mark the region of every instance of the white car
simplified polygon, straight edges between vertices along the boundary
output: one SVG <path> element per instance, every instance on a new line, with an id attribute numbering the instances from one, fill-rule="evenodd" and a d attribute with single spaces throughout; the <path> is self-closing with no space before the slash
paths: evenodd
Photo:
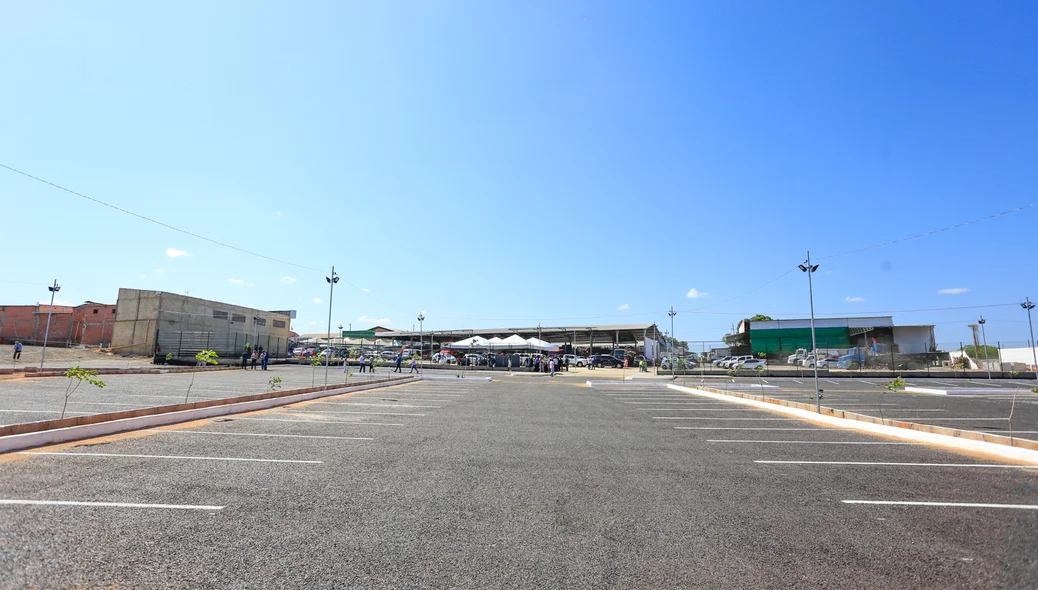
<path id="1" fill-rule="evenodd" d="M 814 354 L 808 356 L 801 362 L 801 367 L 806 368 L 815 368 L 816 361 Z M 817 362 L 817 367 L 823 369 L 829 369 L 830 365 L 828 359 L 823 358 Z"/>
<path id="2" fill-rule="evenodd" d="M 735 357 L 730 360 L 724 362 L 720 365 L 726 369 L 730 369 L 738 367 L 741 362 L 755 359 L 752 355 L 744 355 L 742 356 Z"/>
<path id="3" fill-rule="evenodd" d="M 762 367 L 766 369 L 768 366 L 766 359 L 755 358 L 757 359 L 751 359 L 740 362 L 738 366 L 739 369 L 756 370 Z"/>
<path id="4" fill-rule="evenodd" d="M 573 354 L 563 354 L 563 360 L 566 361 L 568 360 L 569 364 L 578 367 L 585 367 L 587 364 L 587 359 Z"/>
<path id="5" fill-rule="evenodd" d="M 723 366 L 725 362 L 731 361 L 734 357 L 730 356 L 726 356 L 719 359 L 715 359 L 712 363 L 714 366 L 719 367 Z"/>
<path id="6" fill-rule="evenodd" d="M 456 360 L 455 356 L 449 353 L 441 352 L 433 355 L 432 359 L 434 363 L 439 364 L 455 364 Z"/>

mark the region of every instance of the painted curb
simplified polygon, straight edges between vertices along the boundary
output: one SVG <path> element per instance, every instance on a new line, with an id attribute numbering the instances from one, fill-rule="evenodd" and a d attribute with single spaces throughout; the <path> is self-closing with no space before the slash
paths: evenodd
<path id="1" fill-rule="evenodd" d="M 0 437 L 0 454 L 29 448 L 62 443 L 154 427 L 192 421 L 211 417 L 249 412 L 326 397 L 406 383 L 411 380 L 396 380 L 341 388 L 317 391 L 294 395 L 212 406 L 190 410 L 186 410 L 99 422 L 94 424 L 82 425 Z"/>
<path id="2" fill-rule="evenodd" d="M 958 435 L 932 433 L 905 427 L 878 424 L 870 421 L 841 417 L 764 401 L 670 384 L 668 388 L 703 397 L 731 402 L 737 404 L 789 415 L 801 419 L 836 427 L 883 435 L 910 441 L 932 444 L 955 450 L 977 452 L 1034 465 L 1038 465 L 1038 451 L 1009 445 L 1009 437 L 992 437 L 1006 440 L 1005 444 L 961 437 L 974 433 L 946 429 Z M 835 410 L 843 414 L 849 414 L 863 418 L 876 419 L 870 416 Z"/>

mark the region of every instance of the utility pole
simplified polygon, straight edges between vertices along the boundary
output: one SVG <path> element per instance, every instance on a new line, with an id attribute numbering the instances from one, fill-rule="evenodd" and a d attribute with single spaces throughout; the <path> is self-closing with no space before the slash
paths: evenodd
<path id="1" fill-rule="evenodd" d="M 419 322 L 420 328 L 420 336 L 419 359 L 419 373 L 424 369 L 423 360 L 424 338 L 424 320 L 425 318 L 424 311 L 420 311 L 420 312 L 417 318 Z"/>
<path id="2" fill-rule="evenodd" d="M 986 320 L 980 315 L 979 324 L 980 324 L 983 338 L 984 352 L 985 367 L 987 371 L 987 376 L 990 381 L 991 378 L 990 366 L 988 362 L 988 351 L 986 339 L 986 331 L 985 326 Z"/>
<path id="3" fill-rule="evenodd" d="M 819 360 L 816 342 L 813 301 L 813 288 L 812 275 L 818 269 L 819 265 L 812 265 L 810 259 L 810 254 L 808 250 L 806 262 L 797 266 L 799 269 L 808 274 L 809 282 L 810 312 L 810 321 L 812 348 L 815 360 L 813 364 L 814 376 L 814 383 L 816 407 L 816 411 L 820 413 L 820 394 L 818 380 L 818 368 Z"/>
<path id="4" fill-rule="evenodd" d="M 672 306 L 668 312 L 671 322 L 671 331 L 670 329 L 671 342 L 669 343 L 671 347 L 671 361 L 670 359 L 672 374 L 674 370 L 675 361 L 674 357 L 673 348 L 676 343 L 676 336 L 674 330 L 674 318 L 677 314 L 677 313 Z"/>
<path id="5" fill-rule="evenodd" d="M 327 354 L 325 358 L 325 385 L 327 388 L 328 382 L 328 371 L 331 353 L 331 343 L 330 334 L 332 310 L 332 305 L 334 286 L 339 280 L 339 279 L 334 270 L 334 265 L 331 268 L 331 276 L 326 278 L 330 288 L 327 333 Z"/>
<path id="6" fill-rule="evenodd" d="M 1034 303 L 1030 302 L 1029 297 L 1025 298 L 1025 302 L 1020 304 L 1027 312 L 1030 332 L 1032 355 L 1035 371 L 1036 380 L 1038 380 L 1038 353 L 1036 353 L 1032 319 L 1031 314 L 1031 310 L 1035 307 Z"/>
<path id="7" fill-rule="evenodd" d="M 47 328 L 44 332 L 44 348 L 43 352 L 39 354 L 39 369 L 43 371 L 44 365 L 44 360 L 47 356 L 47 341 L 51 335 L 51 316 L 54 312 L 54 294 L 61 290 L 61 286 L 57 284 L 59 279 L 55 278 L 52 286 L 46 289 L 51 292 L 51 305 L 47 311 Z M 1028 319 L 1032 316 L 1028 311 Z M 1034 340 L 1034 336 L 1031 336 L 1032 340 Z"/>

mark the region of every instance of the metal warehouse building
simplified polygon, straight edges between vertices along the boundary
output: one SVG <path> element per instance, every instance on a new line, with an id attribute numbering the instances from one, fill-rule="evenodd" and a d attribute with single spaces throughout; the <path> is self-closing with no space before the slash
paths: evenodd
<path id="1" fill-rule="evenodd" d="M 874 341 L 886 345 L 895 344 L 902 354 L 912 354 L 932 352 L 937 350 L 933 325 L 895 326 L 891 315 L 872 317 L 842 318 L 816 318 L 814 322 L 817 347 L 821 349 L 845 349 L 857 346 L 871 346 Z M 739 324 L 738 333 L 729 337 L 729 343 L 741 350 L 738 354 L 763 353 L 779 356 L 794 352 L 800 348 L 811 350 L 811 319 L 791 319 L 787 320 L 753 321 L 745 320 Z"/>
<path id="2" fill-rule="evenodd" d="M 261 347 L 276 357 L 285 355 L 288 347 L 290 312 L 271 312 L 166 292 L 120 288 L 118 296 L 115 327 L 112 339 L 113 350 L 117 352 L 146 355 L 172 353 L 177 358 L 190 358 L 202 349 L 215 350 L 220 357 L 232 357 L 242 354 L 247 342 L 254 347 Z"/>

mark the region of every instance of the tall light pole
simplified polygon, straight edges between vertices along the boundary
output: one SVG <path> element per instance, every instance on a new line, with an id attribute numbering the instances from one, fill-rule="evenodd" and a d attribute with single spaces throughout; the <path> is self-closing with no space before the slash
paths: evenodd
<path id="1" fill-rule="evenodd" d="M 1034 303 L 1030 302 L 1029 297 L 1025 298 L 1025 302 L 1020 304 L 1027 312 L 1030 331 L 1031 344 L 1032 352 L 1032 356 L 1035 368 L 1035 375 L 1037 381 L 1038 379 L 1038 354 L 1035 350 L 1035 344 L 1032 319 L 1031 316 L 1031 310 L 1035 307 Z"/>
<path id="2" fill-rule="evenodd" d="M 816 342 L 813 303 L 813 286 L 812 275 L 818 269 L 819 265 L 812 265 L 810 259 L 810 254 L 808 250 L 806 261 L 797 267 L 808 274 L 809 282 L 810 312 L 810 325 L 811 331 L 812 351 L 815 356 L 815 362 L 813 363 L 814 377 L 814 383 L 816 407 L 816 411 L 820 413 L 820 396 L 818 380 L 818 352 Z"/>
<path id="3" fill-rule="evenodd" d="M 670 333 L 671 339 L 671 366 L 672 374 L 675 369 L 674 365 L 675 363 L 673 349 L 673 344 L 676 343 L 676 336 L 674 330 L 674 317 L 677 315 L 672 306 L 668 312 L 671 320 L 671 328 Z"/>
<path id="4" fill-rule="evenodd" d="M 423 360 L 424 338 L 424 320 L 425 318 L 424 311 L 420 311 L 419 315 L 417 316 L 420 326 L 420 337 L 419 360 L 419 373 L 424 369 Z"/>
<path id="5" fill-rule="evenodd" d="M 334 265 L 331 268 L 331 276 L 325 278 L 330 287 L 329 304 L 327 331 L 327 343 L 328 345 L 325 366 L 325 385 L 327 388 L 328 382 L 328 369 L 330 360 L 331 352 L 330 330 L 331 326 L 332 304 L 334 285 L 339 279 L 334 270 Z"/>
<path id="6" fill-rule="evenodd" d="M 982 332 L 983 341 L 984 349 L 984 353 L 985 367 L 987 371 L 987 376 L 990 381 L 991 377 L 990 366 L 988 362 L 988 351 L 986 339 L 986 331 L 985 326 L 986 320 L 981 316 L 978 323 L 980 324 Z"/>
<path id="7" fill-rule="evenodd" d="M 47 311 L 47 328 L 44 332 L 44 348 L 43 352 L 39 354 L 39 368 L 44 369 L 44 360 L 47 356 L 47 341 L 51 336 L 51 316 L 54 312 L 54 294 L 61 290 L 61 286 L 58 283 L 58 279 L 54 278 L 54 284 L 46 289 L 51 292 L 51 305 Z M 1030 340 L 1034 340 L 1034 336 L 1032 336 Z M 1031 313 L 1028 312 L 1029 319 Z"/>

